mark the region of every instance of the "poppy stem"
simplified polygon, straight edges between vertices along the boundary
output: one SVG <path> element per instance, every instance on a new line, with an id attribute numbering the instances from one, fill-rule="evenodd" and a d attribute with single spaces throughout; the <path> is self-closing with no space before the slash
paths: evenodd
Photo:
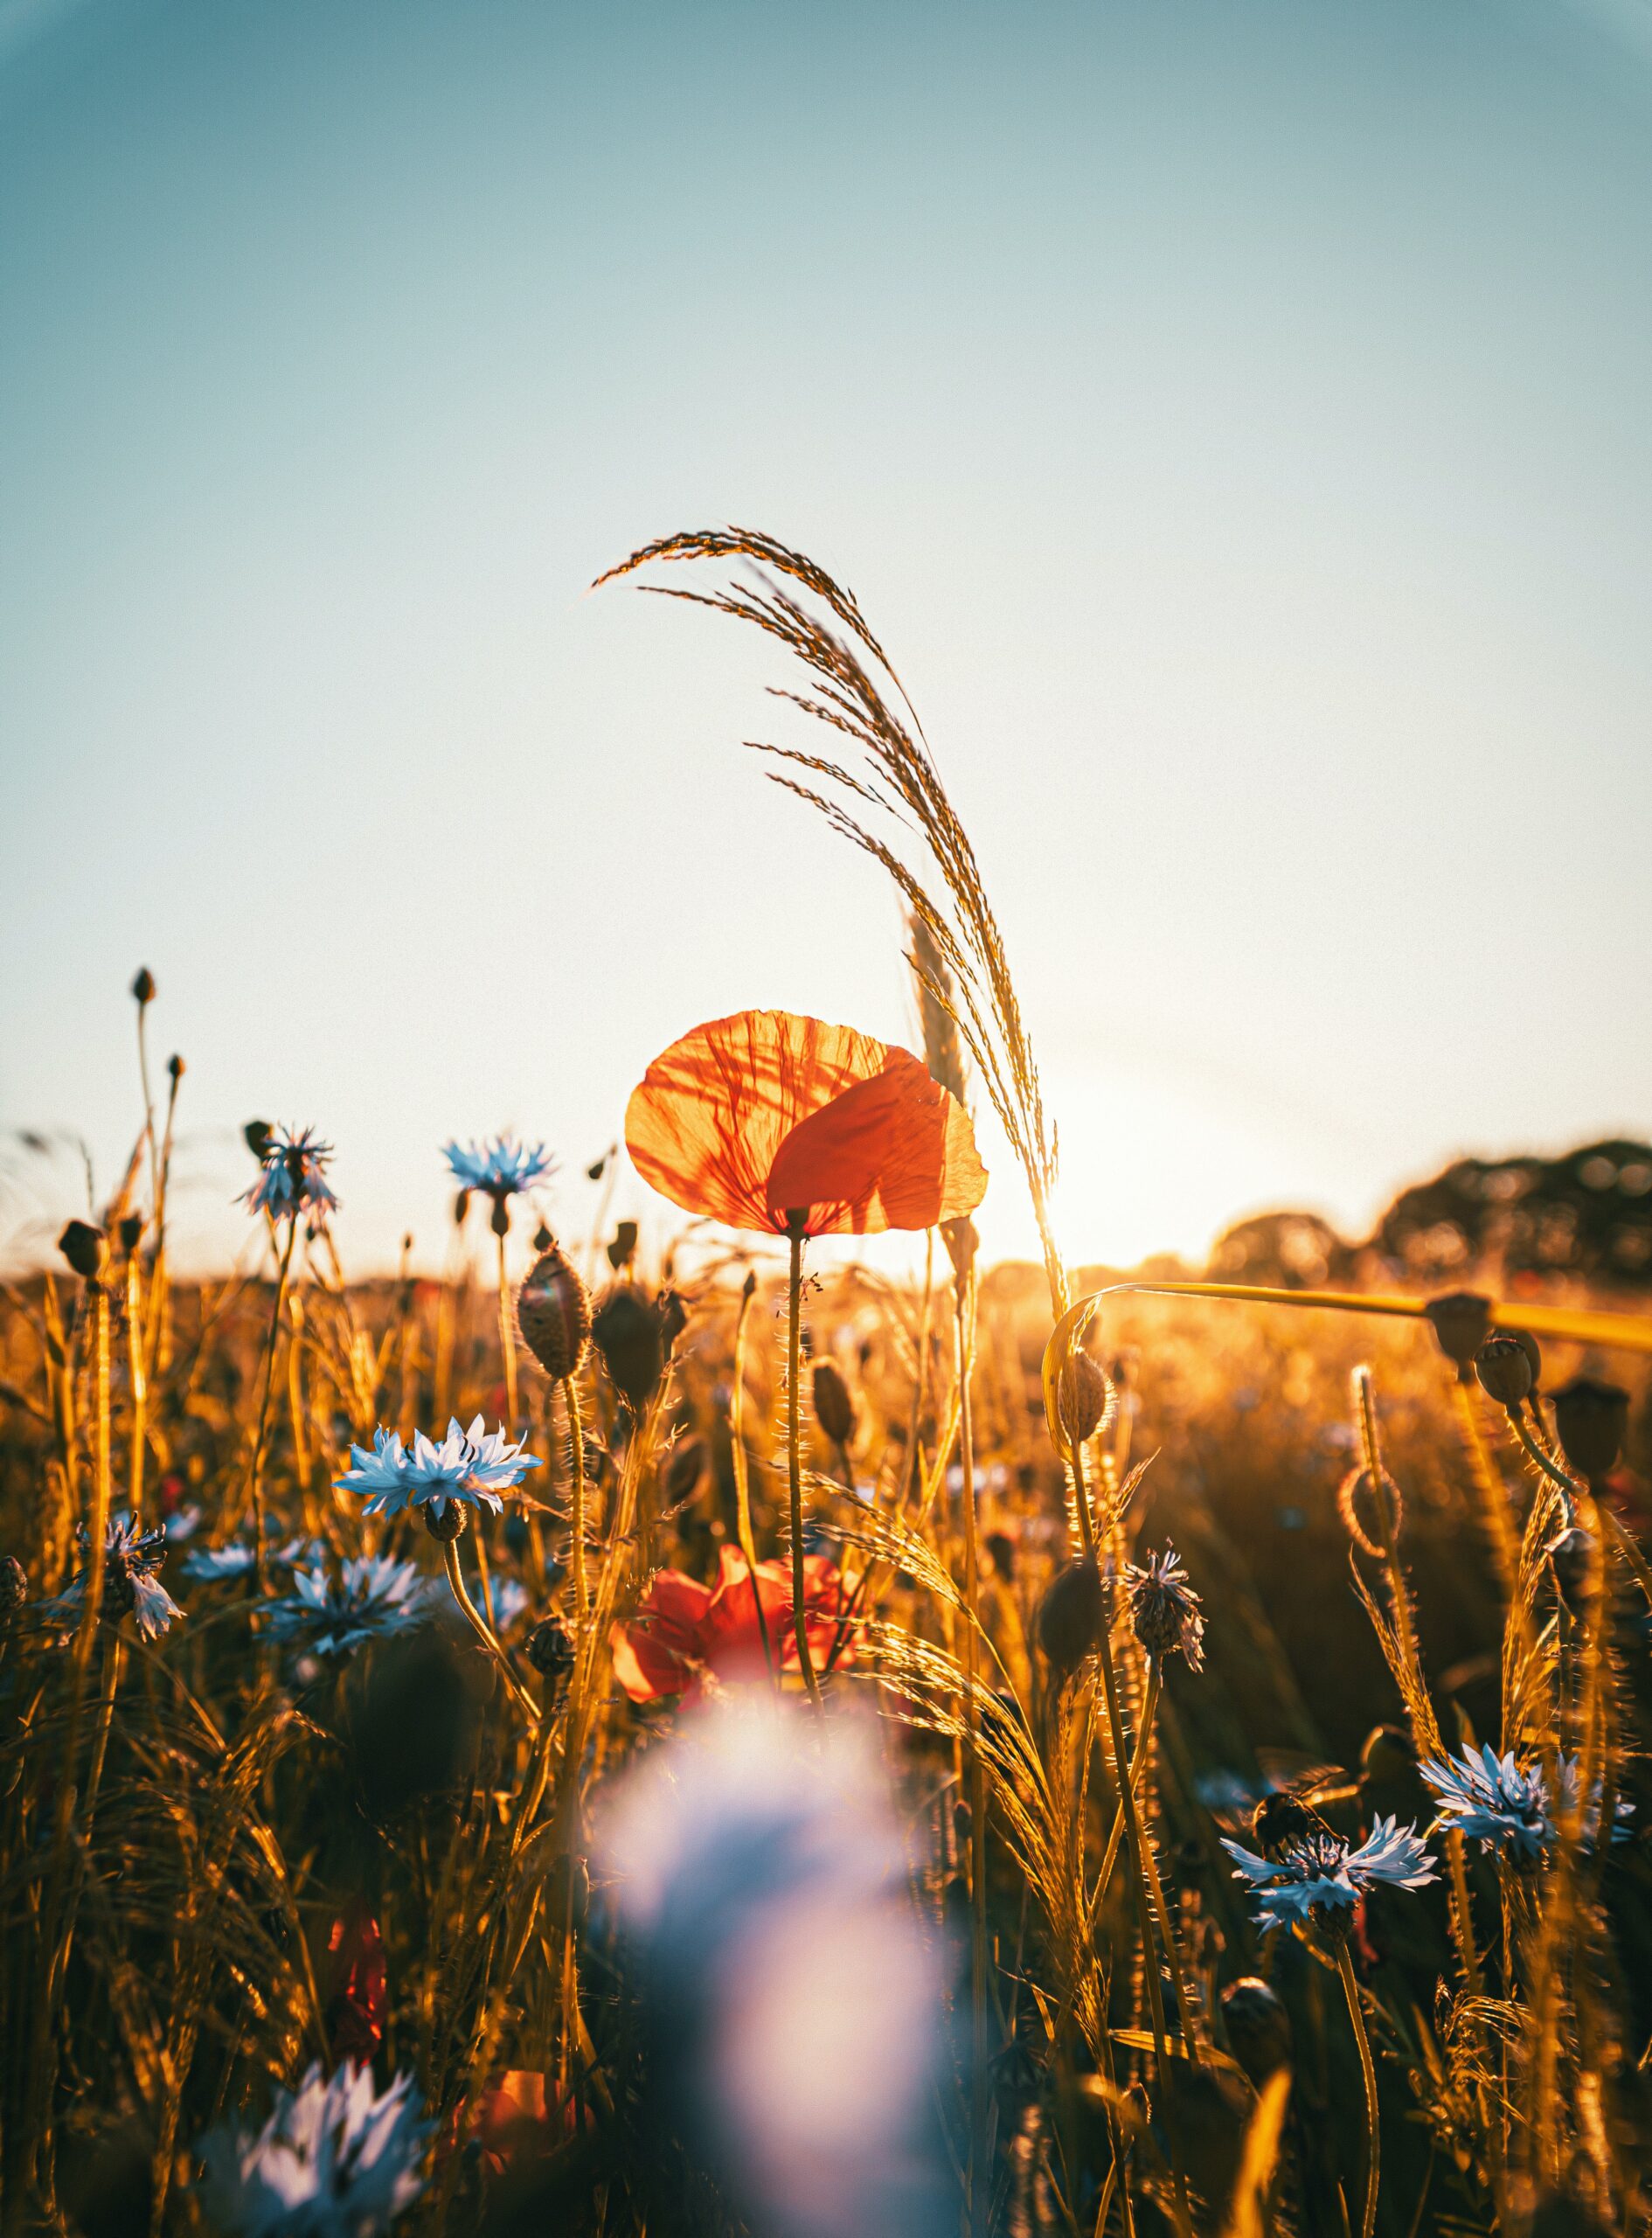
<path id="1" fill-rule="evenodd" d="M 758 1581 L 754 1533 L 752 1522 L 747 1457 L 744 1442 L 744 1377 L 746 1331 L 756 1283 L 755 1274 L 748 1272 L 743 1285 L 734 1334 L 732 1371 L 729 1406 L 731 1453 L 736 1491 L 738 1537 L 747 1565 L 748 1579 L 765 1664 L 771 1680 L 774 1679 L 776 1666 Z"/>
<path id="2" fill-rule="evenodd" d="M 786 1221 L 790 1247 L 788 1345 L 788 1456 L 791 1539 L 794 1627 L 802 1673 L 812 1702 L 819 1709 L 823 1702 L 808 1641 L 805 1601 L 806 1582 L 801 1463 L 801 1324 L 802 1253 L 806 1210 L 788 1210 Z"/>

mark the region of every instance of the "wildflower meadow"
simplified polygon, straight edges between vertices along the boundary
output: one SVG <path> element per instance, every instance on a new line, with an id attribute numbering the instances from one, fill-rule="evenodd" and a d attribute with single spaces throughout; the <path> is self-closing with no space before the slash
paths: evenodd
<path id="1" fill-rule="evenodd" d="M 184 1279 L 167 1254 L 187 1066 L 153 1067 L 167 990 L 138 976 L 132 1159 L 116 1190 L 63 1206 L 59 1247 L 0 1298 L 0 2230 L 108 2238 L 377 2238 L 379 2232 L 781 2238 L 1374 2238 L 1652 2229 L 1652 1578 L 1644 1293 L 1516 1270 L 1490 1247 L 1435 1282 L 1368 1252 L 1330 1282 L 1275 1268 L 1080 1270 L 1056 1214 L 1057 1134 L 1002 933 L 970 837 L 883 645 L 835 576 L 773 538 L 735 530 L 664 539 L 602 580 L 672 591 L 761 649 L 807 744 L 766 750 L 809 844 L 821 821 L 888 874 L 905 927 L 913 1046 L 774 1007 L 698 1020 L 610 1085 L 628 1175 L 658 1218 L 563 1227 L 559 1177 L 588 1150 L 515 1136 L 429 1146 L 455 1216 L 445 1275 L 356 1275 L 325 1110 L 247 1124 L 243 1273 Z M 1031 1204 L 1039 1261 L 987 1264 L 975 1218 L 991 1191 Z M 906 1232 L 911 1275 L 864 1262 L 857 1238 Z"/>

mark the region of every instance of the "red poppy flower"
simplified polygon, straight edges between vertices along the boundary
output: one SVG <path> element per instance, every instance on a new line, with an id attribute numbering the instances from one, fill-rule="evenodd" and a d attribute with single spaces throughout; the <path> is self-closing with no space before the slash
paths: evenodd
<path id="1" fill-rule="evenodd" d="M 767 1666 L 756 1606 L 760 1600 L 768 1653 L 782 1673 L 800 1670 L 792 1605 L 790 1564 L 775 1560 L 758 1564 L 753 1576 L 740 1550 L 725 1545 L 718 1582 L 711 1588 L 675 1570 L 658 1572 L 630 1623 L 614 1624 L 611 1637 L 615 1677 L 633 1701 L 644 1702 L 679 1695 L 697 1700 L 707 1685 L 759 1678 Z M 844 1581 L 836 1565 L 823 1554 L 805 1557 L 805 1619 L 812 1662 L 817 1669 L 843 1666 L 853 1658 L 853 1627 Z"/>
<path id="2" fill-rule="evenodd" d="M 333 1922 L 329 1939 L 330 1967 L 326 2022 L 334 2063 L 348 2059 L 361 2067 L 370 2063 L 383 2036 L 386 2010 L 385 1964 L 379 1927 L 364 1903 L 357 1901 Z"/>
<path id="3" fill-rule="evenodd" d="M 987 1181 L 967 1112 L 911 1053 L 845 1028 L 781 1011 L 747 1011 L 698 1026 L 653 1061 L 627 1107 L 626 1141 L 637 1171 L 660 1192 L 691 1213 L 742 1229 L 786 1233 L 790 1212 L 806 1213 L 805 1234 L 876 1233 L 890 1227 L 920 1229 L 968 1214 L 982 1201 Z"/>

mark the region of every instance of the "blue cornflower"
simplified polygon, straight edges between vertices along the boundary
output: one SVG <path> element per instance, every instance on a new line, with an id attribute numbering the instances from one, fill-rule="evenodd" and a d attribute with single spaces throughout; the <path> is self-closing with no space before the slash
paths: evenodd
<path id="1" fill-rule="evenodd" d="M 278 2091 L 275 2109 L 261 2130 L 251 2133 L 232 2124 L 210 2132 L 197 2148 L 204 2165 L 203 2199 L 213 2228 L 238 2238 L 376 2238 L 422 2193 L 426 2179 L 420 2168 L 434 2124 L 420 2119 L 420 2103 L 409 2075 L 399 2075 L 382 2095 L 377 2093 L 371 2070 L 346 2061 L 325 2082 L 319 2063 L 309 2068 L 297 2093 Z"/>
<path id="2" fill-rule="evenodd" d="M 436 1581 L 422 1574 L 414 1562 L 379 1555 L 345 1560 L 337 1580 L 320 1564 L 295 1572 L 292 1594 L 267 1605 L 268 1629 L 273 1638 L 297 1642 L 312 1654 L 345 1657 L 360 1645 L 414 1628 L 427 1617 Z"/>
<path id="3" fill-rule="evenodd" d="M 158 1573 L 167 1555 L 165 1523 L 142 1532 L 130 1511 L 121 1511 L 110 1517 L 106 1529 L 101 1619 L 117 1624 L 126 1614 L 134 1614 L 141 1636 L 148 1641 L 163 1633 L 184 1613 L 159 1582 Z M 90 1571 L 90 1536 L 83 1524 L 78 1533 L 83 1562 L 71 1582 L 57 1598 L 56 1609 L 64 1611 L 82 1607 Z"/>
<path id="4" fill-rule="evenodd" d="M 364 1513 L 392 1515 L 411 1506 L 428 1505 L 441 1518 L 451 1498 L 502 1512 L 501 1494 L 517 1484 L 529 1470 L 544 1465 L 540 1459 L 524 1453 L 521 1442 L 510 1442 L 503 1429 L 487 1434 L 480 1413 L 465 1432 L 451 1419 L 447 1436 L 439 1446 L 417 1431 L 409 1454 L 398 1433 L 377 1428 L 372 1450 L 351 1445 L 352 1467 L 337 1482 L 337 1488 L 369 1494 Z"/>
<path id="5" fill-rule="evenodd" d="M 1477 1750 L 1465 1745 L 1460 1757 L 1423 1762 L 1418 1769 L 1440 1804 L 1439 1831 L 1457 1831 L 1489 1849 L 1510 1850 L 1531 1859 L 1551 1847 L 1559 1837 L 1557 1819 L 1577 1810 L 1579 1776 L 1579 1759 L 1558 1753 L 1558 1805 L 1551 1811 L 1549 1782 L 1539 1762 L 1521 1763 L 1511 1750 L 1499 1756 L 1488 1743 Z M 1582 1829 L 1587 1840 L 1598 1832 L 1602 1789 L 1598 1783 Z M 1615 1814 L 1620 1821 L 1632 1815 L 1633 1804 L 1620 1801 Z M 1626 1838 L 1624 1827 L 1615 1825 L 1613 1839 Z"/>
<path id="6" fill-rule="evenodd" d="M 496 1632 L 503 1633 L 510 1629 L 527 1607 L 530 1596 L 526 1588 L 516 1578 L 506 1576 L 490 1576 L 486 1592 L 479 1595 L 486 1616 Z"/>
<path id="7" fill-rule="evenodd" d="M 547 1178 L 555 1169 L 555 1161 L 543 1143 L 530 1146 L 517 1143 L 510 1135 L 502 1135 L 484 1143 L 462 1145 L 453 1141 L 443 1147 L 452 1171 L 465 1190 L 484 1193 L 497 1202 L 523 1192 Z"/>
<path id="8" fill-rule="evenodd" d="M 1399 1830 L 1396 1819 L 1378 1818 L 1368 1838 L 1357 1850 L 1332 1832 L 1312 1832 L 1285 1845 L 1277 1859 L 1264 1859 L 1229 1839 L 1222 1843 L 1238 1867 L 1233 1877 L 1248 1880 L 1260 1925 L 1265 1929 L 1296 1922 L 1322 1921 L 1338 1908 L 1350 1908 L 1374 1885 L 1413 1889 L 1437 1879 L 1434 1859 L 1413 1828 Z"/>
<path id="9" fill-rule="evenodd" d="M 331 1144 L 318 1141 L 312 1128 L 295 1133 L 289 1129 L 272 1129 L 266 1133 L 260 1152 L 261 1170 L 258 1181 L 239 1199 L 253 1212 L 267 1212 L 274 1221 L 305 1215 L 314 1227 L 323 1224 L 330 1214 L 338 1209 L 338 1200 L 323 1178 L 323 1170 L 333 1153 Z"/>
<path id="10" fill-rule="evenodd" d="M 201 1546 L 186 1554 L 181 1566 L 184 1574 L 194 1581 L 215 1583 L 249 1575 L 255 1567 L 255 1549 L 250 1539 L 239 1538 L 217 1547 Z M 266 1565 L 289 1568 L 306 1559 L 316 1543 L 297 1537 L 280 1547 L 266 1549 Z"/>

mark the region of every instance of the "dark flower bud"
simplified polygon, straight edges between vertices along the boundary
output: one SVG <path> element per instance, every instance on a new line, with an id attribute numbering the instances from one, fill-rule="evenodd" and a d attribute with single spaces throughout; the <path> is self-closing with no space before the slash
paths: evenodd
<path id="1" fill-rule="evenodd" d="M 687 1324 L 688 1316 L 686 1305 L 679 1293 L 669 1288 L 661 1292 L 656 1302 L 663 1358 L 670 1359 L 675 1350 L 677 1343 Z"/>
<path id="2" fill-rule="evenodd" d="M 273 1131 L 269 1123 L 260 1119 L 252 1119 L 245 1124 L 242 1131 L 245 1141 L 254 1157 L 262 1162 Z"/>
<path id="3" fill-rule="evenodd" d="M 1464 1291 L 1448 1294 L 1431 1300 L 1425 1310 L 1441 1349 L 1454 1366 L 1461 1380 L 1468 1381 L 1472 1374 L 1475 1355 L 1491 1331 L 1490 1302 L 1480 1294 Z"/>
<path id="4" fill-rule="evenodd" d="M 1530 1394 L 1534 1380 L 1531 1359 L 1518 1335 L 1511 1331 L 1497 1331 L 1485 1340 L 1475 1357 L 1475 1371 L 1483 1389 L 1493 1400 L 1510 1409 L 1517 1405 Z"/>
<path id="5" fill-rule="evenodd" d="M 154 999 L 156 993 L 156 983 L 150 971 L 145 967 L 139 970 L 131 984 L 130 991 L 141 1008 L 144 1007 Z"/>
<path id="6" fill-rule="evenodd" d="M 823 1432 L 836 1445 L 846 1448 L 854 1435 L 856 1418 L 846 1384 L 839 1370 L 829 1361 L 823 1361 L 814 1367 L 812 1384 L 815 1416 Z"/>
<path id="7" fill-rule="evenodd" d="M 1578 1375 L 1551 1394 L 1557 1433 L 1567 1461 L 1591 1482 L 1606 1477 L 1617 1463 L 1628 1424 L 1628 1394 L 1618 1386 Z"/>
<path id="8" fill-rule="evenodd" d="M 578 1373 L 587 1353 L 592 1331 L 592 1303 L 583 1280 L 554 1241 L 550 1241 L 521 1286 L 517 1297 L 517 1324 L 524 1343 L 552 1380 L 560 1381 Z"/>
<path id="9" fill-rule="evenodd" d="M 455 1195 L 453 1216 L 455 1226 L 459 1228 L 463 1226 L 468 1213 L 469 1200 L 469 1191 L 462 1188 Z"/>
<path id="10" fill-rule="evenodd" d="M 606 1152 L 587 1168 L 587 1178 L 594 1183 L 601 1179 L 605 1171 L 610 1153 Z"/>
<path id="11" fill-rule="evenodd" d="M 556 1689 L 566 1684 L 575 1665 L 575 1648 L 566 1626 L 556 1616 L 549 1616 L 538 1623 L 529 1633 L 523 1650 L 531 1665 Z"/>
<path id="12" fill-rule="evenodd" d="M 1067 1564 L 1052 1580 L 1044 1595 L 1036 1616 L 1038 1643 L 1053 1669 L 1065 1675 L 1075 1671 L 1086 1656 L 1099 1649 L 1107 1617 L 1107 1602 L 1096 1556 L 1088 1554 Z"/>
<path id="13" fill-rule="evenodd" d="M 118 1223 L 117 1234 L 121 1250 L 128 1257 L 135 1251 L 142 1234 L 144 1223 L 141 1214 L 128 1214 Z"/>
<path id="14" fill-rule="evenodd" d="M 167 1070 L 170 1077 L 175 1084 L 181 1080 L 186 1070 L 185 1061 L 180 1054 L 175 1053 L 168 1059 Z"/>
<path id="15" fill-rule="evenodd" d="M 468 1505 L 457 1497 L 440 1501 L 434 1499 L 421 1504 L 420 1509 L 427 1533 L 438 1543 L 445 1546 L 459 1541 L 467 1528 L 469 1518 Z"/>
<path id="16" fill-rule="evenodd" d="M 73 1270 L 84 1279 L 92 1280 L 99 1275 L 104 1263 L 107 1241 L 102 1229 L 88 1222 L 75 1219 L 66 1223 L 59 1238 L 59 1248 Z"/>
<path id="17" fill-rule="evenodd" d="M 1274 1990 L 1260 1977 L 1246 1977 L 1230 1984 L 1221 1994 L 1222 2014 L 1233 2052 L 1252 2083 L 1260 2089 L 1268 2077 L 1289 2061 L 1292 2050 L 1292 2033 L 1288 2013 Z"/>
<path id="18" fill-rule="evenodd" d="M 503 1196 L 495 1196 L 489 1223 L 492 1232 L 497 1236 L 503 1238 L 510 1233 L 510 1214 L 508 1199 Z"/>
<path id="19" fill-rule="evenodd" d="M 1003 1531 L 994 1531 L 986 1534 L 982 1545 L 997 1575 L 1007 1583 L 1014 1581 L 1016 1553 L 1014 1541 Z"/>
<path id="20" fill-rule="evenodd" d="M 624 1268 L 635 1255 L 639 1235 L 638 1223 L 633 1220 L 623 1220 L 617 1224 L 614 1235 L 606 1248 L 611 1268 L 617 1271 Z"/>
<path id="21" fill-rule="evenodd" d="M 555 1239 L 548 1227 L 542 1220 L 533 1234 L 532 1242 L 536 1253 L 543 1255 L 552 1248 Z"/>
<path id="22" fill-rule="evenodd" d="M 1062 1428 L 1070 1442 L 1076 1448 L 1093 1435 L 1108 1415 L 1113 1398 L 1112 1387 L 1100 1364 L 1085 1352 L 1073 1352 L 1064 1364 L 1058 1381 L 1058 1411 Z"/>
<path id="23" fill-rule="evenodd" d="M 21 1563 L 15 1556 L 0 1557 L 0 1614 L 10 1613 L 23 1605 L 28 1596 L 28 1578 Z"/>
<path id="24" fill-rule="evenodd" d="M 657 1388 L 663 1371 L 664 1359 L 659 1314 L 641 1291 L 629 1285 L 611 1289 L 593 1314 L 590 1333 L 610 1380 L 635 1414 L 641 1412 Z"/>

